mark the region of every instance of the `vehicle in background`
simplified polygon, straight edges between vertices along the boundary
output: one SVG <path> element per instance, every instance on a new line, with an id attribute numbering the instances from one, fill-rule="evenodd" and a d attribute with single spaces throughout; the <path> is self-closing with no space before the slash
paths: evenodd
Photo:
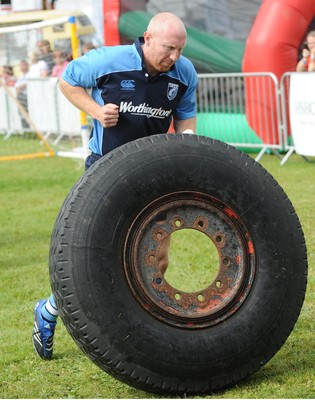
<path id="1" fill-rule="evenodd" d="M 39 39 L 49 40 L 52 49 L 61 49 L 71 54 L 71 29 L 70 24 L 66 22 L 70 16 L 75 17 L 77 33 L 81 47 L 84 43 L 91 42 L 96 46 L 100 45 L 99 40 L 96 35 L 96 30 L 87 15 L 79 11 L 50 10 L 23 12 L 9 13 L 5 15 L 0 15 L 0 65 L 16 65 L 20 60 L 29 58 L 29 54 L 36 48 L 36 44 Z M 42 26 L 37 23 L 44 23 Z M 34 29 L 31 27 L 34 23 Z"/>

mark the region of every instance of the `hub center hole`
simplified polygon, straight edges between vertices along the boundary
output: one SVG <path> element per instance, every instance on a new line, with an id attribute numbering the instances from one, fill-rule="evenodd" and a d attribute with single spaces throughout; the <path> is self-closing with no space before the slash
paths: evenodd
<path id="1" fill-rule="evenodd" d="M 183 292 L 190 293 L 203 290 L 209 286 L 215 279 L 219 271 L 219 255 L 217 249 L 210 238 L 206 234 L 194 229 L 183 229 L 173 232 L 171 235 L 170 245 L 168 255 L 168 266 L 165 272 L 164 276 L 168 283 L 175 288 Z"/>

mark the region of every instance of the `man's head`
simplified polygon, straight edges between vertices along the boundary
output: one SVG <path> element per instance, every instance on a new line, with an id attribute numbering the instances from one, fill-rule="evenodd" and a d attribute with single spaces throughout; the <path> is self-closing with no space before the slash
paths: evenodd
<path id="1" fill-rule="evenodd" d="M 37 42 L 37 46 L 43 54 L 46 54 L 51 52 L 51 48 L 50 43 L 48 40 L 40 40 Z"/>
<path id="2" fill-rule="evenodd" d="M 174 65 L 180 56 L 186 44 L 187 35 L 185 26 L 181 20 L 173 14 L 166 12 L 158 14 L 151 19 L 146 32 L 144 32 L 144 39 L 143 52 L 145 65 L 149 73 L 153 75 L 159 72 L 166 72 Z"/>

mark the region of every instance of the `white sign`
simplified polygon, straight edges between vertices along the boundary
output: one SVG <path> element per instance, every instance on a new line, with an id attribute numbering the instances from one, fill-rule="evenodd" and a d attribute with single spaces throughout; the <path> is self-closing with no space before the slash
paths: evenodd
<path id="1" fill-rule="evenodd" d="M 18 0 L 11 0 L 12 11 L 17 12 L 22 11 L 26 11 L 41 10 L 42 8 L 42 1 L 40 0 L 22 0 L 24 1 Z"/>
<path id="2" fill-rule="evenodd" d="M 302 73 L 292 73 L 290 81 L 290 97 L 289 101 L 290 119 L 291 131 L 295 152 L 298 154 L 306 156 L 315 156 L 315 72 L 306 72 Z"/>

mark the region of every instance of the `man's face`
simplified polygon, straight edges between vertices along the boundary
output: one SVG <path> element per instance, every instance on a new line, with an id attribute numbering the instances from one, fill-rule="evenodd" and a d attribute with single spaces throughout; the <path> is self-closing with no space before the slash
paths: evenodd
<path id="1" fill-rule="evenodd" d="M 166 36 L 166 35 L 162 33 L 158 35 L 152 35 L 148 33 L 145 37 L 146 44 L 148 45 L 146 53 L 146 60 L 150 67 L 154 69 L 159 72 L 167 72 L 176 62 L 182 53 L 186 43 L 186 37 L 181 36 L 176 34 Z"/>
<path id="2" fill-rule="evenodd" d="M 45 54 L 49 53 L 51 51 L 50 46 L 48 43 L 43 43 L 39 46 L 42 53 Z"/>

